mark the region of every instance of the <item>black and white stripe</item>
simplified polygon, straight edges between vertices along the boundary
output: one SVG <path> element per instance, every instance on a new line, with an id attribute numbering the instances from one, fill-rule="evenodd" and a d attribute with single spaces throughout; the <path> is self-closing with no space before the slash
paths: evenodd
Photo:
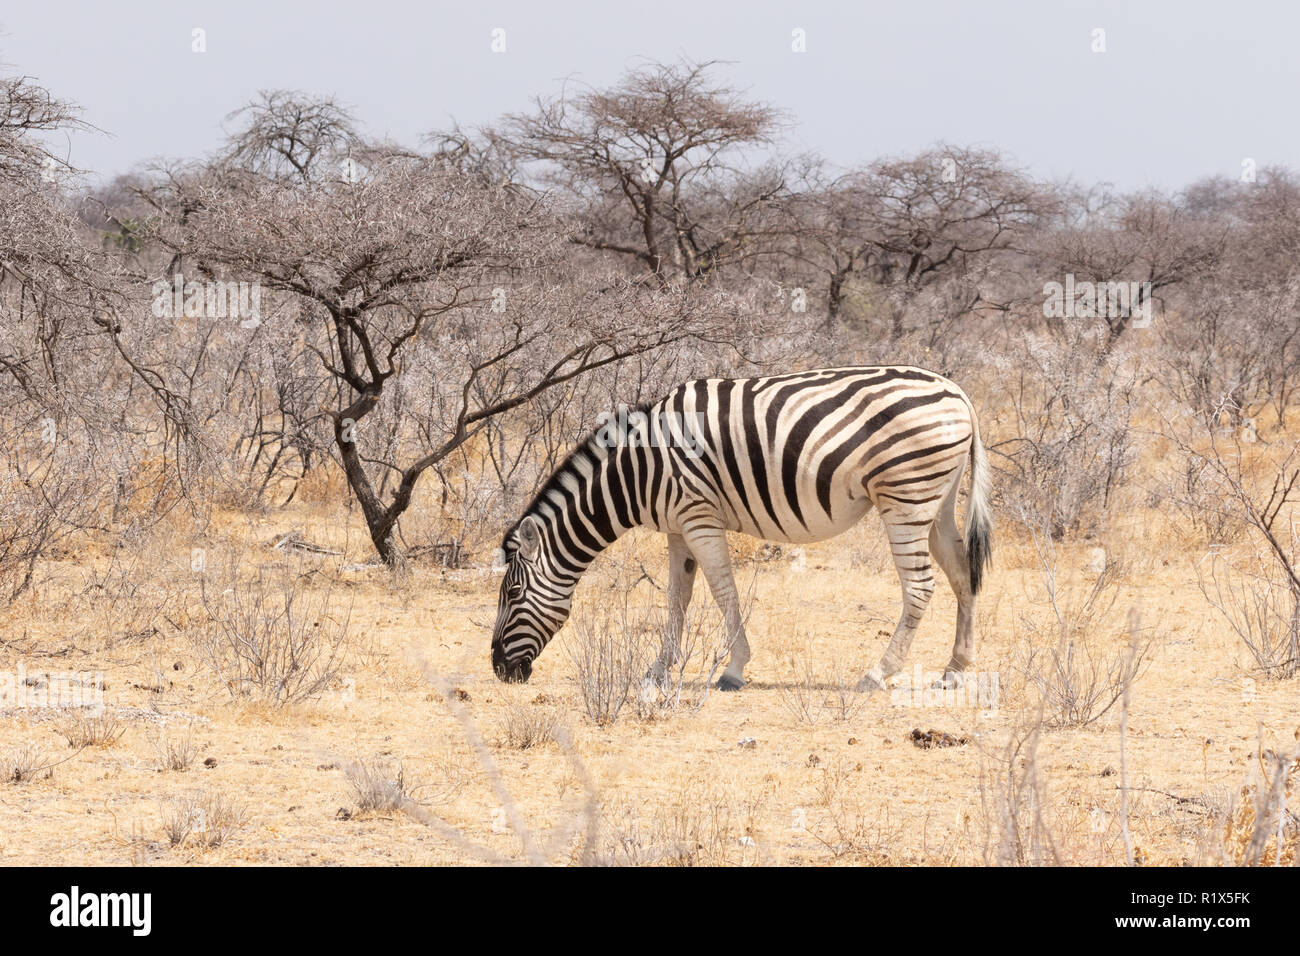
<path id="1" fill-rule="evenodd" d="M 732 644 L 730 660 L 719 686 L 739 688 L 748 654 L 725 537 L 728 530 L 795 544 L 822 540 L 848 529 L 876 507 L 885 525 L 903 588 L 903 612 L 890 646 L 865 680 L 878 686 L 899 669 L 934 587 L 932 559 L 943 569 L 959 598 L 957 636 L 946 679 L 953 681 L 974 661 L 974 602 L 990 552 L 987 469 L 973 406 L 959 387 L 940 375 L 915 367 L 852 367 L 748 379 L 704 379 L 681 384 L 659 402 L 639 409 L 649 426 L 610 442 L 608 430 L 591 435 L 553 474 L 502 542 L 507 564 L 493 640 L 494 669 L 502 679 L 526 680 L 533 660 L 566 619 L 576 583 L 597 554 L 632 527 L 650 527 L 667 534 L 670 556 L 670 625 L 663 656 L 672 659 L 698 564 L 726 617 Z M 968 459 L 972 476 L 964 541 L 954 518 L 958 488 Z"/>

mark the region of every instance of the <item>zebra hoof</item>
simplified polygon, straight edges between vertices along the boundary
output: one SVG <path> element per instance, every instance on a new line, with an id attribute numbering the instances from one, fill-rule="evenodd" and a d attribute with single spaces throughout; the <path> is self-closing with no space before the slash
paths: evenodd
<path id="1" fill-rule="evenodd" d="M 964 684 L 964 676 L 960 672 L 950 671 L 946 671 L 941 679 L 934 682 L 930 685 L 931 689 L 948 690 L 955 690 L 961 688 Z"/>
<path id="2" fill-rule="evenodd" d="M 745 684 L 743 679 L 734 678 L 724 674 L 719 679 L 716 686 L 720 691 L 731 692 L 740 690 Z"/>
<path id="3" fill-rule="evenodd" d="M 887 680 L 879 666 L 877 666 L 868 671 L 857 685 L 856 690 L 859 693 L 872 693 L 878 691 L 882 691 L 886 689 Z"/>

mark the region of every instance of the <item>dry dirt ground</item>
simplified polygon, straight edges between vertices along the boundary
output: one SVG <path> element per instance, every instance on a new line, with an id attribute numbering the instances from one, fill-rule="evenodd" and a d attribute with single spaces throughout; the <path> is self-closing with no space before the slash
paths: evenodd
<path id="1" fill-rule="evenodd" d="M 797 553 L 734 538 L 740 580 L 752 587 L 750 684 L 738 694 L 709 693 L 696 708 L 701 686 L 689 680 L 676 710 L 628 705 L 611 725 L 587 717 L 573 652 L 582 635 L 571 623 L 541 657 L 528 685 L 502 685 L 491 674 L 488 650 L 499 576 L 486 567 L 447 571 L 417 563 L 400 576 L 372 566 L 356 523 L 326 521 L 323 506 L 309 502 L 252 518 L 234 510 L 203 528 L 204 555 L 193 553 L 196 532 L 179 517 L 123 547 L 61 556 L 0 620 L 0 671 L 10 675 L 0 708 L 0 864 L 440 864 L 503 860 L 634 863 L 947 865 L 992 862 L 1124 863 L 1123 811 L 1135 860 L 1151 864 L 1239 862 L 1244 788 L 1259 778 L 1260 750 L 1290 750 L 1300 721 L 1300 681 L 1251 681 L 1248 656 L 1201 596 L 1193 565 L 1205 550 L 1174 543 L 1159 514 L 1139 515 L 1104 551 L 1116 582 L 1079 637 L 1100 672 L 1123 664 L 1133 635 L 1151 647 L 1128 706 L 1126 748 L 1121 756 L 1121 701 L 1086 726 L 1051 726 L 1051 704 L 1039 720 L 1039 683 L 1057 636 L 1042 563 L 1028 537 L 1003 528 L 979 616 L 979 670 L 997 698 L 939 700 L 908 688 L 949 659 L 956 601 L 941 580 L 897 691 L 857 696 L 853 682 L 880 656 L 898 610 L 897 582 L 875 517 L 843 537 Z M 280 706 L 235 696 L 213 675 L 195 638 L 204 623 L 197 582 L 228 553 L 239 552 L 244 569 L 274 569 L 348 614 L 349 640 L 337 674 L 314 700 Z M 613 626 L 629 581 L 636 606 L 661 606 L 665 569 L 660 537 L 634 534 L 613 549 L 581 584 L 575 618 Z M 43 681 L 100 680 L 109 740 L 78 748 L 67 741 L 81 720 L 71 708 L 40 706 Z M 1059 549 L 1058 605 L 1076 611 L 1098 576 L 1099 551 L 1085 543 Z M 364 808 L 365 773 L 383 782 L 399 778 L 411 811 Z M 271 548 L 277 537 L 294 529 L 337 556 Z M 717 618 L 702 581 L 695 592 L 704 627 Z M 919 747 L 912 731 L 938 731 L 945 746 Z M 541 724 L 541 742 L 521 749 L 519 735 Z M 164 767 L 167 749 L 184 752 L 184 770 Z"/>

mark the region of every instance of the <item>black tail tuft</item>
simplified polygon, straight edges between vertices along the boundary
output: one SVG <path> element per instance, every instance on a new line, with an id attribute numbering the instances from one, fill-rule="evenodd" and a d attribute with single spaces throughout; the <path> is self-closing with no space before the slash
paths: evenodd
<path id="1" fill-rule="evenodd" d="M 970 574 L 971 594 L 979 594 L 983 581 L 985 568 L 991 563 L 992 553 L 990 529 L 986 521 L 973 521 L 967 531 L 966 545 Z"/>

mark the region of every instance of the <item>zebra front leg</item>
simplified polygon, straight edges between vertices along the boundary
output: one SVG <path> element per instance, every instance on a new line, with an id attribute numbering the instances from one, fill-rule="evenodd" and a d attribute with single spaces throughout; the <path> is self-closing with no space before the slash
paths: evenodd
<path id="1" fill-rule="evenodd" d="M 751 656 L 744 630 L 738 593 L 734 580 L 725 531 L 717 528 L 698 528 L 683 531 L 684 543 L 699 563 L 716 601 L 723 614 L 727 633 L 728 664 L 716 686 L 723 691 L 739 690 L 744 685 L 743 670 Z"/>
<path id="2" fill-rule="evenodd" d="M 668 533 L 667 537 L 669 569 L 667 626 L 662 637 L 662 647 L 658 658 L 652 668 L 649 676 L 662 686 L 672 669 L 680 663 L 681 653 L 681 643 L 686 613 L 692 597 L 697 565 L 681 534 Z"/>

